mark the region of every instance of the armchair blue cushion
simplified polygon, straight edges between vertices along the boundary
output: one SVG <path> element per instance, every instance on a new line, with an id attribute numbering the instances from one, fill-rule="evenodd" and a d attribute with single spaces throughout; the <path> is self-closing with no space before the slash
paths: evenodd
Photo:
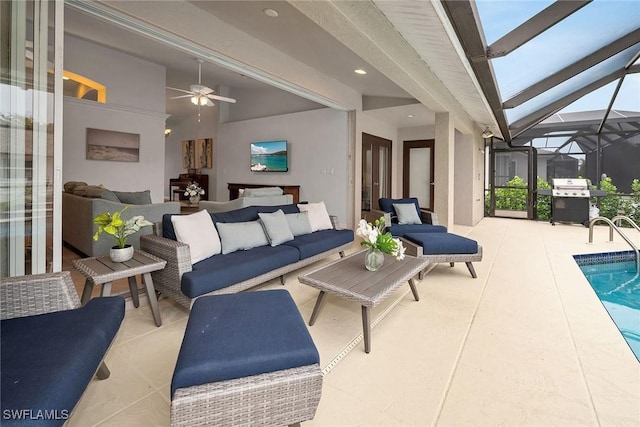
<path id="1" fill-rule="evenodd" d="M 418 199 L 413 197 L 413 198 L 394 199 L 390 198 L 379 198 L 379 206 L 383 211 L 391 214 L 392 220 L 393 223 L 397 223 L 397 214 L 393 205 L 394 203 L 401 204 L 414 203 L 419 217 L 420 215 L 420 211 Z"/>
<path id="2" fill-rule="evenodd" d="M 31 410 L 34 417 L 41 411 L 55 411 L 56 420 L 18 419 L 3 419 L 2 425 L 62 425 L 71 412 L 94 375 L 117 332 L 124 317 L 125 303 L 120 296 L 91 299 L 85 307 L 37 315 L 7 319 L 0 321 L 1 337 L 1 405 L 3 410 Z"/>
<path id="3" fill-rule="evenodd" d="M 379 205 L 381 210 L 391 215 L 391 224 L 387 224 L 387 230 L 395 237 L 402 237 L 409 233 L 447 233 L 447 228 L 440 225 L 433 225 L 425 222 L 424 216 L 420 210 L 418 199 L 414 197 L 410 198 L 397 199 L 387 198 L 379 198 Z M 393 204 L 406 204 L 413 203 L 419 216 L 423 222 L 422 224 L 398 224 L 397 215 L 396 211 Z"/>

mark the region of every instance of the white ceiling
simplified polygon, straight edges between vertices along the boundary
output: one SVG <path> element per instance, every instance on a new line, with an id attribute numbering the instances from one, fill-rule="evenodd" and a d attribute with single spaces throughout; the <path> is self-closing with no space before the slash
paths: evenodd
<path id="1" fill-rule="evenodd" d="M 289 4 L 282 1 L 197 1 L 192 3 L 202 10 L 277 48 L 286 54 L 310 66 L 359 92 L 364 96 L 398 98 L 412 98 L 409 94 L 362 59 Z M 197 80 L 197 64 L 193 56 L 88 15 L 69 7 L 65 7 L 65 32 L 69 34 L 131 55 L 166 67 L 166 85 L 186 89 Z M 234 89 L 269 89 L 267 85 L 209 62 L 205 62 L 202 69 L 202 83 L 210 87 L 229 86 L 232 98 Z M 433 123 L 433 114 L 420 104 L 374 111 L 377 118 L 397 126 L 415 126 Z M 166 113 L 171 115 L 170 122 L 176 122 L 193 112 L 189 99 L 171 100 L 167 99 Z M 267 17 L 263 11 L 266 7 L 276 10 L 280 16 L 275 18 Z M 352 71 L 358 67 L 367 70 L 367 76 L 359 76 Z M 167 90 L 167 98 L 179 94 L 174 91 Z M 153 7 L 162 8 L 162 2 L 155 2 Z M 408 114 L 413 114 L 418 117 L 408 119 Z"/>

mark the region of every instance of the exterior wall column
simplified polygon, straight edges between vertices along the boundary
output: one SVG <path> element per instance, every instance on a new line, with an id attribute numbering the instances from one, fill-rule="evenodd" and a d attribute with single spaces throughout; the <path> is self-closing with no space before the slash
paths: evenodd
<path id="1" fill-rule="evenodd" d="M 454 119 L 450 112 L 443 112 L 435 114 L 435 167 L 434 210 L 438 217 L 439 223 L 449 228 L 453 225 L 454 221 L 454 156 L 455 152 L 454 139 Z"/>

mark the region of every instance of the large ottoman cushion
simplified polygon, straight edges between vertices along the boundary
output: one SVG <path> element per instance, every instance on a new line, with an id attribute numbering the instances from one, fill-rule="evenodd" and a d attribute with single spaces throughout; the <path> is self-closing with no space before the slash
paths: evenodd
<path id="1" fill-rule="evenodd" d="M 473 254 L 478 252 L 478 245 L 476 241 L 450 233 L 411 233 L 403 235 L 403 237 L 423 247 L 423 255 L 459 254 Z"/>
<path id="2" fill-rule="evenodd" d="M 305 324 L 292 298 L 286 290 L 263 291 L 202 297 L 196 300 L 192 307 L 170 388 L 172 397 L 177 389 L 272 372 L 319 363 L 319 355 Z"/>

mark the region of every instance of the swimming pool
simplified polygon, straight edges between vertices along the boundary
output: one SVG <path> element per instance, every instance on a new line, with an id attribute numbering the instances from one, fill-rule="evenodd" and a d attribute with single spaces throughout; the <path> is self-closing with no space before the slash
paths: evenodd
<path id="1" fill-rule="evenodd" d="M 629 251 L 617 252 L 582 255 L 575 255 L 574 258 L 605 308 L 625 339 L 638 360 L 640 362 L 640 276 L 637 270 L 634 251 Z"/>

